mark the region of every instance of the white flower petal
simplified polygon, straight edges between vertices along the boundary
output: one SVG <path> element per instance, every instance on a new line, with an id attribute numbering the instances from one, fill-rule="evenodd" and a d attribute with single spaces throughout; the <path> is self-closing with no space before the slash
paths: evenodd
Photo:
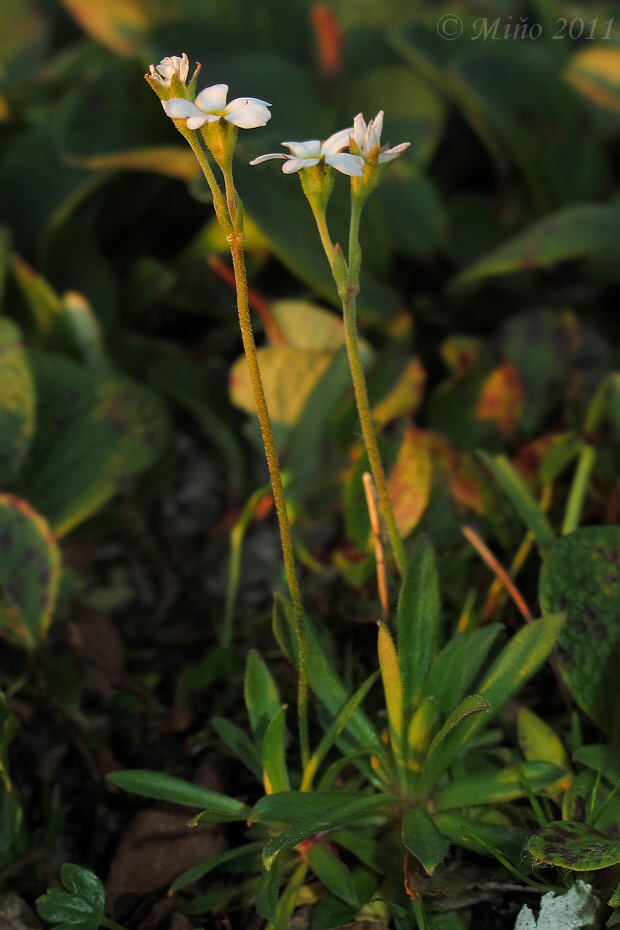
<path id="1" fill-rule="evenodd" d="M 183 119 L 191 117 L 204 117 L 204 114 L 191 102 L 182 98 L 175 98 L 161 102 L 167 115 L 174 119 Z"/>
<path id="2" fill-rule="evenodd" d="M 353 129 L 350 134 L 353 138 L 359 150 L 362 151 L 365 145 L 367 129 L 365 121 L 361 112 L 354 118 Z"/>
<path id="3" fill-rule="evenodd" d="M 304 168 L 307 168 L 319 164 L 321 158 L 317 157 L 311 157 L 309 158 L 289 158 L 282 167 L 283 173 L 290 174 L 299 171 Z"/>
<path id="4" fill-rule="evenodd" d="M 217 119 L 217 117 L 213 117 L 203 114 L 199 116 L 188 118 L 186 124 L 188 129 L 193 130 L 198 129 L 206 123 L 213 121 Z"/>
<path id="5" fill-rule="evenodd" d="M 379 154 L 378 163 L 383 164 L 398 158 L 410 145 L 409 141 L 398 145 Z"/>
<path id="6" fill-rule="evenodd" d="M 271 114 L 267 107 L 260 104 L 248 103 L 235 112 L 228 112 L 229 108 L 224 112 L 224 116 L 227 121 L 241 128 L 248 129 L 264 126 L 271 119 Z"/>
<path id="7" fill-rule="evenodd" d="M 354 129 L 351 127 L 335 133 L 329 137 L 326 141 L 322 143 L 320 151 L 322 155 L 334 155 L 349 145 L 349 139 Z"/>
<path id="8" fill-rule="evenodd" d="M 282 144 L 290 150 L 294 156 L 298 158 L 319 156 L 321 151 L 321 144 L 320 140 L 311 140 L 303 142 L 283 142 Z"/>
<path id="9" fill-rule="evenodd" d="M 342 173 L 350 176 L 359 177 L 363 176 L 364 172 L 364 160 L 359 156 L 346 153 L 329 155 L 325 159 L 326 163 Z"/>
<path id="10" fill-rule="evenodd" d="M 374 120 L 371 120 L 368 126 L 367 139 L 369 150 L 371 150 L 380 143 L 383 124 L 384 111 L 382 109 L 377 115 Z"/>
<path id="11" fill-rule="evenodd" d="M 189 72 L 189 60 L 187 54 L 183 53 L 182 57 L 179 62 L 178 70 L 179 76 L 182 82 L 185 83 L 187 79 Z"/>
<path id="12" fill-rule="evenodd" d="M 236 109 L 249 103 L 252 104 L 257 104 L 268 107 L 272 105 L 268 102 L 258 98 L 245 96 L 247 97 L 242 97 L 236 98 L 228 103 L 228 108 L 232 109 Z"/>
<path id="13" fill-rule="evenodd" d="M 205 113 L 223 110 L 226 106 L 226 101 L 228 90 L 228 85 L 224 84 L 216 84 L 202 90 L 196 97 L 195 102 L 197 107 Z"/>
<path id="14" fill-rule="evenodd" d="M 259 164 L 268 160 L 277 159 L 286 159 L 290 157 L 282 153 L 270 153 L 258 157 L 254 159 L 249 162 L 250 165 L 255 165 Z"/>

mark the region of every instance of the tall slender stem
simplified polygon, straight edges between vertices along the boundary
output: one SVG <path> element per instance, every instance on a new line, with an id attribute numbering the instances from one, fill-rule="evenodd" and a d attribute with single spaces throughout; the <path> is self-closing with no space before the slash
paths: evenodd
<path id="1" fill-rule="evenodd" d="M 305 767 L 309 759 L 308 712 L 308 648 L 303 605 L 296 570 L 292 536 L 273 431 L 270 420 L 261 377 L 251 322 L 243 245 L 244 241 L 242 217 L 238 213 L 230 218 L 237 229 L 228 236 L 234 270 L 239 320 L 244 350 L 248 365 L 269 472 L 279 525 L 286 578 L 294 609 L 299 655 L 298 709 L 302 766 Z M 227 199 L 234 198 L 234 189 L 229 166 L 226 179 Z"/>
<path id="2" fill-rule="evenodd" d="M 406 567 L 406 559 L 404 547 L 397 526 L 395 516 L 379 451 L 368 396 L 365 376 L 359 352 L 356 315 L 356 303 L 357 285 L 350 284 L 341 295 L 345 330 L 345 341 L 354 388 L 355 397 L 365 446 L 374 482 L 378 493 L 381 510 L 399 572 L 403 577 Z"/>

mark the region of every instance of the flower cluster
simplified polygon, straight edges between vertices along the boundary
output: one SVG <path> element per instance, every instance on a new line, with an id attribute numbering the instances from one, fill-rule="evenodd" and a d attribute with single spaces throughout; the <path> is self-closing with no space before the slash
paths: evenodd
<path id="1" fill-rule="evenodd" d="M 152 79 L 164 87 L 170 87 L 172 79 L 175 75 L 179 78 L 182 83 L 186 82 L 189 72 L 189 60 L 187 54 L 183 53 L 182 57 L 174 56 L 164 58 L 158 66 L 150 65 L 149 70 Z"/>
<path id="2" fill-rule="evenodd" d="M 400 156 L 411 143 L 405 142 L 391 148 L 380 145 L 384 114 L 381 110 L 375 118 L 366 123 L 361 113 L 356 116 L 352 127 L 336 132 L 325 141 L 315 140 L 281 143 L 290 151 L 286 153 L 270 153 L 256 158 L 249 163 L 255 165 L 271 159 L 284 159 L 282 169 L 285 174 L 291 174 L 323 163 L 352 178 L 363 178 L 366 169 L 387 164 Z M 162 104 L 167 115 L 174 120 L 185 120 L 187 130 L 196 130 L 205 125 L 222 121 L 243 129 L 250 129 L 265 126 L 271 117 L 269 102 L 253 97 L 238 97 L 227 103 L 228 85 L 216 84 L 201 91 L 192 101 L 183 97 L 162 98 Z M 189 71 L 188 57 L 185 53 L 181 56 L 165 57 L 157 66 L 151 65 L 149 79 L 164 88 L 169 88 L 176 77 L 185 85 Z"/>

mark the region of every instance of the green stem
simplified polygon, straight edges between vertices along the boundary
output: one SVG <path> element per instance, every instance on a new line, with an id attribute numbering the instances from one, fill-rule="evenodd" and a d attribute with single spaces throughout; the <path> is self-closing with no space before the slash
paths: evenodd
<path id="1" fill-rule="evenodd" d="M 241 228 L 228 234 L 228 238 L 234 270 L 240 328 L 257 410 L 268 466 L 270 478 L 279 525 L 286 578 L 294 610 L 299 653 L 298 711 L 302 768 L 306 766 L 309 758 L 308 711 L 308 648 L 303 605 L 296 571 L 293 542 L 274 436 L 266 402 L 251 323 L 243 245 L 244 241 L 242 217 L 238 217 Z M 226 180 L 227 191 L 234 197 L 234 186 L 229 165 Z"/>
<path id="2" fill-rule="evenodd" d="M 576 530 L 579 525 L 588 482 L 595 462 L 596 452 L 592 446 L 584 445 L 581 451 L 570 492 L 562 528 L 562 535 L 566 535 Z"/>
<path id="3" fill-rule="evenodd" d="M 335 251 L 328 228 L 325 212 L 321 211 L 314 200 L 309 200 L 322 244 L 333 274 L 335 267 Z"/>
<path id="4" fill-rule="evenodd" d="M 394 555 L 400 574 L 404 576 L 406 565 L 405 551 L 398 529 L 377 442 L 367 390 L 366 380 L 359 350 L 356 313 L 356 296 L 359 291 L 359 278 L 361 253 L 358 238 L 360 219 L 363 202 L 353 196 L 349 242 L 349 280 L 345 289 L 340 292 L 342 302 L 345 332 L 345 340 L 354 387 L 355 397 L 364 441 L 374 482 L 377 489 L 381 511 L 386 527 Z"/>
<path id="5" fill-rule="evenodd" d="M 225 201 L 207 155 L 196 133 L 185 129 L 183 125 L 177 125 L 179 130 L 191 147 L 210 188 L 213 198 L 213 204 L 218 221 L 228 235 L 232 230 L 231 221 L 233 216 L 229 217 Z M 180 124 L 184 121 L 175 121 Z"/>

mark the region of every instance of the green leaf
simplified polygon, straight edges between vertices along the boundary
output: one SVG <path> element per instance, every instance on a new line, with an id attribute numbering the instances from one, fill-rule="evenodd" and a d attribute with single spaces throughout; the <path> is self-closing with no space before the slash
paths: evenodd
<path id="1" fill-rule="evenodd" d="M 379 670 L 368 677 L 351 698 L 347 701 L 323 736 L 308 762 L 303 774 L 302 789 L 307 791 L 311 788 L 314 777 L 320 765 L 338 737 L 344 730 L 352 716 L 360 705 L 380 675 Z"/>
<path id="2" fill-rule="evenodd" d="M 111 783 L 129 792 L 152 799 L 166 801 L 194 808 L 202 808 L 203 812 L 195 818 L 195 822 L 222 822 L 247 820 L 251 811 L 249 807 L 236 799 L 185 781 L 176 777 L 147 770 L 137 769 L 111 773 L 107 777 Z"/>
<path id="3" fill-rule="evenodd" d="M 222 741 L 238 760 L 239 759 L 260 782 L 263 776 L 262 758 L 256 747 L 243 729 L 232 722 L 222 717 L 216 716 L 210 722 Z"/>
<path id="4" fill-rule="evenodd" d="M 505 822 L 505 818 L 499 818 L 501 822 L 493 822 L 465 816 L 461 814 L 444 812 L 434 815 L 438 828 L 448 838 L 450 842 L 483 855 L 487 854 L 489 850 L 473 838 L 472 834 L 476 835 L 490 847 L 512 860 L 517 862 L 521 859 L 522 852 L 530 832 Z"/>
<path id="5" fill-rule="evenodd" d="M 281 701 L 277 686 L 270 672 L 261 656 L 255 649 L 251 649 L 248 654 L 244 683 L 244 695 L 252 729 L 257 739 L 261 740 L 268 725 L 280 709 Z"/>
<path id="6" fill-rule="evenodd" d="M 586 766 L 604 777 L 614 786 L 620 782 L 620 751 L 611 746 L 595 744 L 578 747 L 573 754 L 573 760 Z"/>
<path id="7" fill-rule="evenodd" d="M 34 383 L 27 355 L 23 345 L 21 332 L 12 322 L 5 318 L 0 318 L 0 488 L 6 488 L 18 472 L 20 467 L 25 459 L 33 437 L 35 428 L 35 412 L 36 400 Z"/>
<path id="8" fill-rule="evenodd" d="M 585 871 L 602 869 L 620 862 L 620 840 L 612 838 L 581 822 L 557 821 L 548 824 L 535 833 L 529 840 L 527 848 L 534 859 L 552 865 L 577 871 Z"/>
<path id="9" fill-rule="evenodd" d="M 539 792 L 550 785 L 564 774 L 564 770 L 550 763 L 544 762 L 527 762 L 520 766 L 508 767 L 493 774 L 464 777 L 448 785 L 436 789 L 433 794 L 434 807 L 438 812 L 458 808 L 468 808 L 505 802 L 526 796 L 527 792 L 523 783 L 525 779 L 533 792 Z"/>
<path id="10" fill-rule="evenodd" d="M 98 877 L 85 868 L 67 863 L 61 868 L 61 879 L 68 891 L 56 888 L 48 890 L 45 895 L 37 899 L 37 911 L 44 920 L 77 930 L 98 930 L 104 917 L 105 891 L 103 884 Z"/>
<path id="11" fill-rule="evenodd" d="M 487 699 L 478 695 L 470 695 L 461 701 L 457 707 L 449 716 L 439 731 L 432 740 L 429 750 L 426 765 L 431 770 L 435 756 L 439 751 L 440 747 L 449 734 L 454 730 L 465 720 L 474 715 L 482 713 L 488 713 L 491 709 L 491 705 Z"/>
<path id="12" fill-rule="evenodd" d="M 66 164 L 58 151 L 55 120 L 51 118 L 37 123 L 27 130 L 21 132 L 0 161 L 0 215 L 11 228 L 17 249 L 26 253 L 39 251 L 50 229 L 58 225 L 90 194 L 112 175 L 107 171 L 81 170 Z"/>
<path id="13" fill-rule="evenodd" d="M 169 892 L 173 893 L 198 881 L 206 875 L 220 867 L 236 860 L 248 858 L 250 860 L 257 855 L 263 845 L 262 840 L 231 848 L 225 851 L 193 866 L 186 870 L 171 884 Z"/>
<path id="14" fill-rule="evenodd" d="M 428 875 L 432 875 L 435 869 L 444 858 L 449 848 L 449 841 L 438 829 L 433 819 L 424 805 L 420 805 L 406 810 L 403 818 L 402 835 L 402 841 L 404 846 L 422 865 Z"/>
<path id="15" fill-rule="evenodd" d="M 359 794 L 341 789 L 315 791 L 290 791 L 278 792 L 264 796 L 258 800 L 251 811 L 250 821 L 267 824 L 282 823 L 298 823 L 320 812 L 324 813 L 337 808 L 342 804 L 359 798 Z"/>
<path id="16" fill-rule="evenodd" d="M 501 455 L 494 457 L 480 450 L 478 455 L 493 474 L 505 493 L 509 498 L 525 524 L 534 535 L 539 546 L 543 553 L 554 543 L 556 536 L 547 518 L 534 499 L 523 480 L 505 456 Z"/>
<path id="17" fill-rule="evenodd" d="M 322 843 L 318 842 L 311 845 L 306 852 L 306 860 L 317 877 L 330 892 L 347 903 L 355 907 L 360 907 L 355 886 L 351 874 L 343 862 Z"/>
<path id="18" fill-rule="evenodd" d="M 612 526 L 582 528 L 558 540 L 550 550 L 542 566 L 539 583 L 539 598 L 543 615 L 561 611 L 566 612 L 567 620 L 558 641 L 557 661 L 561 675 L 580 707 L 606 731 L 611 732 L 620 709 L 614 697 L 617 693 L 617 657 L 620 644 L 620 529 Z"/>
<path id="19" fill-rule="evenodd" d="M 286 762 L 286 713 L 287 705 L 282 705 L 268 725 L 262 740 L 262 755 L 264 774 L 265 790 L 270 794 L 275 792 L 288 791 L 290 787 Z"/>
<path id="20" fill-rule="evenodd" d="M 278 861 L 275 861 L 271 870 L 263 872 L 260 878 L 256 895 L 255 905 L 258 913 L 273 924 L 278 924 L 278 902 L 280 883 L 280 871 Z"/>
<path id="21" fill-rule="evenodd" d="M 535 267 L 543 267 L 605 250 L 620 232 L 620 216 L 616 207 L 593 204 L 583 204 L 553 213 L 476 262 L 464 271 L 455 279 L 454 284 L 462 284 L 494 276 L 506 274 Z"/>
<path id="22" fill-rule="evenodd" d="M 424 687 L 436 650 L 439 636 L 440 614 L 440 600 L 438 575 L 434 550 L 426 538 L 420 537 L 409 560 L 398 603 L 396 622 L 398 652 L 405 708 L 415 705 L 424 691 Z"/>
<path id="23" fill-rule="evenodd" d="M 119 484 L 149 467 L 159 458 L 168 440 L 169 424 L 165 409 L 151 391 L 123 376 L 112 373 L 89 370 L 69 359 L 52 353 L 42 352 L 32 358 L 37 390 L 37 427 L 34 439 L 20 473 L 16 491 L 31 502 L 48 520 L 58 535 L 63 535 L 96 510 L 117 492 Z"/>
<path id="24" fill-rule="evenodd" d="M 380 808 L 389 802 L 389 796 L 371 795 L 344 802 L 325 811 L 318 811 L 315 815 L 296 823 L 271 839 L 264 848 L 262 854 L 265 867 L 269 870 L 280 852 L 316 835 L 356 821 L 372 811 Z"/>
<path id="25" fill-rule="evenodd" d="M 0 626 L 6 629 L 13 638 L 23 646 L 30 648 L 40 645 L 51 622 L 56 601 L 61 571 L 61 554 L 55 538 L 46 520 L 25 501 L 11 494 L 0 494 Z"/>
<path id="26" fill-rule="evenodd" d="M 334 670 L 326 654 L 315 627 L 310 618 L 306 617 L 306 628 L 308 640 L 308 673 L 311 688 L 330 713 L 336 716 L 350 696 L 338 674 Z M 298 669 L 299 661 L 295 635 L 295 622 L 292 606 L 286 598 L 278 595 L 274 600 L 273 626 L 275 635 L 282 651 Z M 380 756 L 384 754 L 385 748 L 372 724 L 361 708 L 356 708 L 347 725 L 347 731 L 365 748 Z"/>

